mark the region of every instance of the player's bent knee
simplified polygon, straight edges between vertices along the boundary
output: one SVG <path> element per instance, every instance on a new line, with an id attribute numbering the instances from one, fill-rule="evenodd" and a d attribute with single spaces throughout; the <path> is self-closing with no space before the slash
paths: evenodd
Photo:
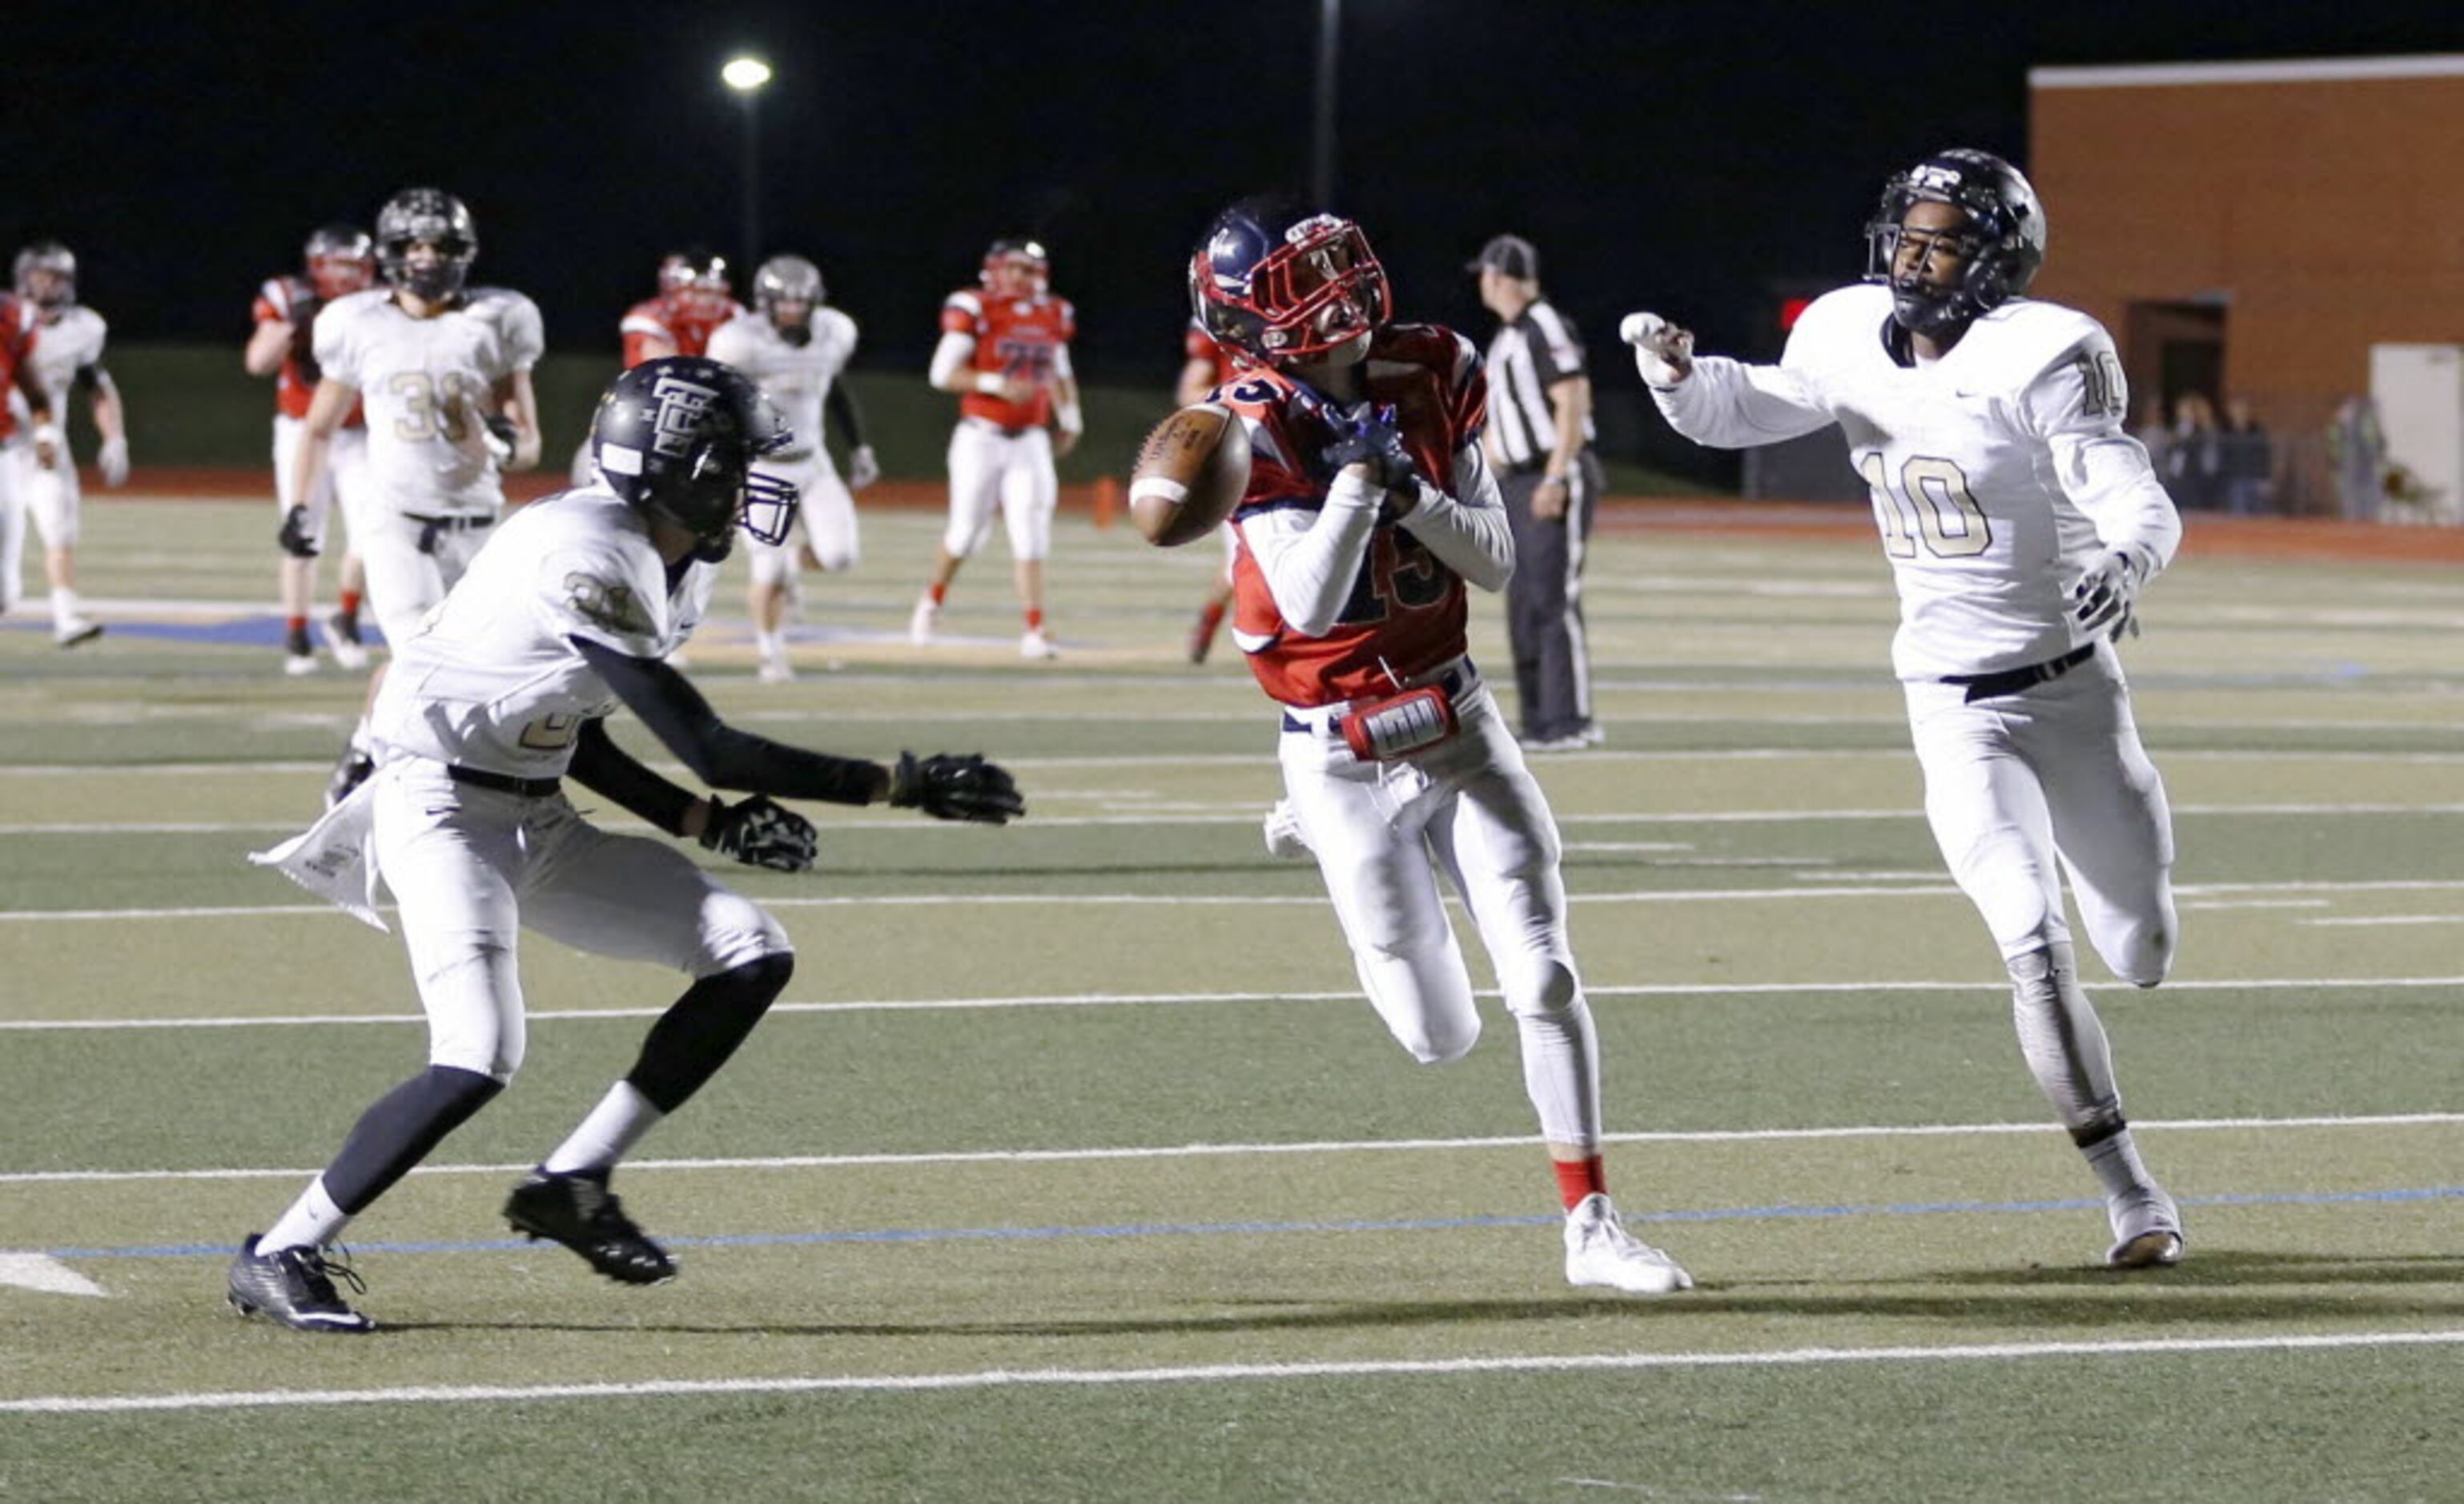
<path id="1" fill-rule="evenodd" d="M 1571 964 L 1554 958 L 1535 958 L 1535 963 L 1510 969 L 1502 968 L 1508 1011 L 1518 1016 L 1554 1016 L 1570 1011 L 1582 995 L 1579 981 Z"/>
<path id="2" fill-rule="evenodd" d="M 1462 1059 L 1476 1046 L 1482 1029 L 1476 1015 L 1461 1023 L 1437 1020 L 1420 1020 L 1411 1025 L 1395 1025 L 1389 1027 L 1396 1038 L 1419 1065 L 1443 1065 Z"/>

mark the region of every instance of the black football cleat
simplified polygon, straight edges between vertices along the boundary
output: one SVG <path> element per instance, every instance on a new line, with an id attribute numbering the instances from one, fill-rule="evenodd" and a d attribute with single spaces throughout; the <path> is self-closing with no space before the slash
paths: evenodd
<path id="1" fill-rule="evenodd" d="M 241 1317 L 262 1314 L 295 1330 L 316 1333 L 364 1334 L 376 1330 L 376 1322 L 344 1303 L 332 1279 L 338 1275 L 357 1293 L 364 1294 L 364 1282 L 346 1265 L 330 1261 L 316 1248 L 291 1248 L 259 1254 L 257 1233 L 247 1237 L 229 1269 L 227 1299 Z"/>
<path id="2" fill-rule="evenodd" d="M 622 1283 L 641 1285 L 662 1283 L 676 1277 L 676 1263 L 623 1211 L 620 1198 L 608 1189 L 605 1181 L 588 1175 L 536 1172 L 514 1187 L 503 1211 L 513 1228 L 534 1239 L 545 1238 L 566 1246 L 603 1275 Z"/>

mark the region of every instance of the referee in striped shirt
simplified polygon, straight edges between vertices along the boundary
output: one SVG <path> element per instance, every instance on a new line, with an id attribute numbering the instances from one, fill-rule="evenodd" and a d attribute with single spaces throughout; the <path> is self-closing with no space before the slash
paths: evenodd
<path id="1" fill-rule="evenodd" d="M 1501 321 L 1488 352 L 1489 397 L 1485 457 L 1499 476 L 1515 544 L 1516 566 L 1507 588 L 1508 627 L 1518 691 L 1523 745 L 1532 751 L 1567 751 L 1598 743 L 1604 735 L 1594 719 L 1580 583 L 1591 528 L 1605 476 L 1593 446 L 1592 394 L 1582 343 L 1573 323 L 1543 299 L 1535 248 L 1520 236 L 1502 234 L 1490 239 L 1465 270 L 1478 274 L 1481 300 Z"/>

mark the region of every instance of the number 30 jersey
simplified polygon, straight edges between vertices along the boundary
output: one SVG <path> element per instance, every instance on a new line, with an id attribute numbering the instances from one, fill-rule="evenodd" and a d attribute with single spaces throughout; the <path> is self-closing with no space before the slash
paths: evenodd
<path id="1" fill-rule="evenodd" d="M 369 436 L 367 466 L 381 504 L 395 512 L 427 515 L 494 513 L 503 502 L 497 467 L 487 448 L 483 418 L 496 409 L 494 393 L 499 382 L 535 366 L 543 350 L 542 321 L 537 304 L 521 294 L 502 289 L 474 287 L 455 308 L 426 319 L 413 318 L 386 289 L 370 289 L 336 300 L 319 313 L 314 331 L 315 355 L 325 376 L 347 383 L 361 392 Z"/>
<path id="2" fill-rule="evenodd" d="M 611 713 L 619 702 L 571 641 L 578 636 L 634 657 L 663 657 L 686 642 L 706 608 L 716 566 L 693 562 L 671 584 L 643 515 L 605 489 L 587 488 L 555 495 L 517 509 L 502 521 L 452 590 L 396 652 L 371 716 L 371 730 L 382 749 L 517 777 L 550 778 L 565 772 L 582 721 Z"/>
<path id="3" fill-rule="evenodd" d="M 2093 318 L 2053 303 L 2016 299 L 1979 318 L 1939 362 L 1902 364 L 1887 286 L 1867 283 L 1832 292 L 1804 310 L 1775 368 L 1703 356 L 1686 381 L 1654 394 L 1674 428 L 1698 442 L 1729 448 L 1778 441 L 1838 423 L 1856 469 L 1867 484 L 1903 608 L 1892 656 L 1901 678 L 1933 678 L 2018 668 L 2060 656 L 2085 640 L 2070 617 L 2070 587 L 2106 551 L 2128 552 L 2147 578 L 2168 564 L 2180 541 L 2181 523 L 2142 446 L 2123 431 L 2128 395 L 2111 339 Z"/>
<path id="4" fill-rule="evenodd" d="M 1334 438 L 1335 404 L 1280 370 L 1257 368 L 1241 371 L 1209 399 L 1229 407 L 1246 429 L 1253 455 L 1249 484 L 1233 516 L 1243 540 L 1234 562 L 1234 634 L 1263 690 L 1280 703 L 1307 708 L 1387 693 L 1465 652 L 1465 580 L 1412 530 L 1386 514 L 1377 517 L 1334 623 L 1322 635 L 1303 635 L 1287 622 L 1256 555 L 1255 529 L 1308 530 L 1316 526 L 1337 471 L 1318 458 Z M 1477 350 L 1453 331 L 1435 325 L 1389 324 L 1375 332 L 1363 366 L 1369 404 L 1394 408 L 1403 445 L 1421 481 L 1466 503 L 1482 502 L 1464 489 L 1467 472 L 1493 492 L 1479 462 L 1478 440 L 1485 422 L 1486 384 Z"/>

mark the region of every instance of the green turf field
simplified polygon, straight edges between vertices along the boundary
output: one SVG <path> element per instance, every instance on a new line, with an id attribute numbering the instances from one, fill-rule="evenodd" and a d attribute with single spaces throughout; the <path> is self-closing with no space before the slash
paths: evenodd
<path id="1" fill-rule="evenodd" d="M 1460 1065 L 1416 1068 L 1362 1003 L 1313 871 L 1265 854 L 1257 819 L 1275 793 L 1274 721 L 1239 664 L 1179 658 L 1212 548 L 1165 553 L 1066 519 L 1051 570 L 1058 663 L 1021 664 L 999 545 L 962 575 L 934 651 L 902 640 L 938 519 L 869 515 L 860 571 L 807 585 L 794 685 L 756 685 L 736 576 L 690 670 L 731 718 L 837 752 L 985 749 L 1020 773 L 1032 816 L 1005 830 L 822 809 L 823 865 L 803 877 L 735 870 L 797 936 L 802 964 L 783 1005 L 710 1091 L 650 1139 L 619 1186 L 686 1272 L 650 1291 L 609 1286 L 561 1250 L 515 1242 L 495 1214 L 507 1187 L 621 1072 L 676 979 L 538 944 L 525 959 L 533 1040 L 522 1080 L 352 1229 L 377 1337 L 323 1340 L 231 1318 L 220 1294 L 231 1247 L 281 1209 L 368 1099 L 419 1066 L 424 1040 L 400 947 L 243 861 L 307 820 L 361 690 L 353 676 L 281 677 L 261 505 L 90 503 L 85 585 L 111 635 L 67 653 L 22 609 L 0 639 L 0 1499 L 1983 1500 L 2433 1500 L 2464 1492 L 2464 751 L 2456 733 L 2464 581 L 2444 566 L 2237 563 L 2186 551 L 2127 650 L 2143 726 L 2175 806 L 2185 937 L 2175 981 L 2145 994 L 2091 976 L 2149 1161 L 2185 1204 L 2192 1257 L 2176 1271 L 2108 1274 L 2101 1205 L 2020 1064 L 1992 947 L 1929 843 L 1887 658 L 1890 582 L 1872 539 L 1604 530 L 1588 579 L 1606 747 L 1534 763 L 1564 826 L 1575 935 L 1607 1059 L 1613 1187 L 1639 1233 L 1681 1256 L 1701 1288 L 1650 1302 L 1570 1291 L 1507 1019 Z M 1504 674 L 1497 605 L 1485 605 L 1475 652 Z"/>

